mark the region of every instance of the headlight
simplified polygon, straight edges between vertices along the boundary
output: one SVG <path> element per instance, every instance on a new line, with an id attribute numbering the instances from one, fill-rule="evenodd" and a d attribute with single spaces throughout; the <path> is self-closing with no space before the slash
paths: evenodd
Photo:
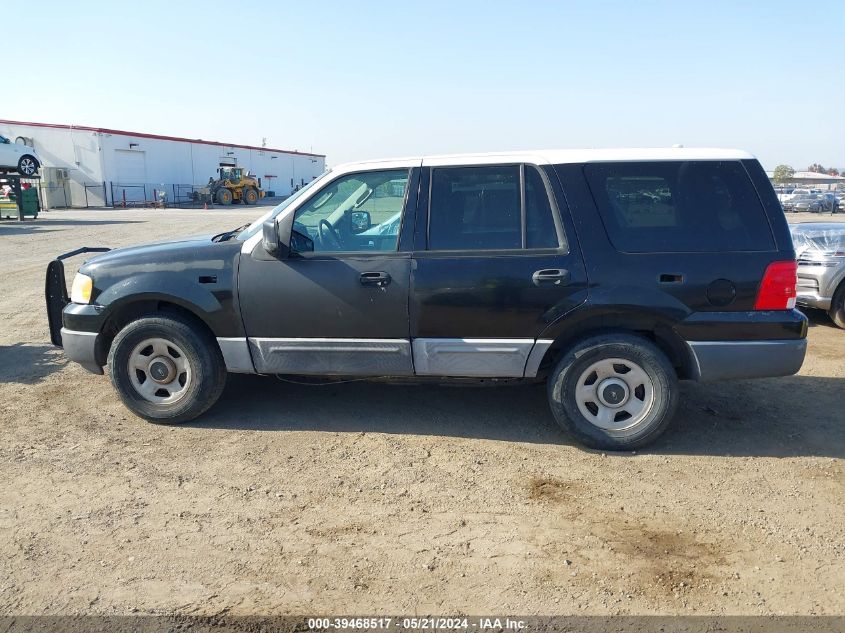
<path id="1" fill-rule="evenodd" d="M 93 280 L 85 274 L 77 273 L 72 284 L 71 297 L 71 302 L 79 304 L 87 304 L 90 302 L 93 285 Z"/>

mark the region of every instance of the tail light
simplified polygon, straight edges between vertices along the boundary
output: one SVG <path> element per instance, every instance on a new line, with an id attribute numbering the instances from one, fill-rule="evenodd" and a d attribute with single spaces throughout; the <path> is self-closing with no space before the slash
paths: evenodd
<path id="1" fill-rule="evenodd" d="M 786 310 L 795 308 L 797 279 L 797 261 L 780 261 L 769 264 L 764 274 L 758 293 L 754 308 L 756 310 Z"/>

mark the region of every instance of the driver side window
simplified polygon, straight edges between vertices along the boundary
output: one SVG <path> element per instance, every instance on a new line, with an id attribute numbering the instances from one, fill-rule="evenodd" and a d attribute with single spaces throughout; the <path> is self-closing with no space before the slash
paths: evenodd
<path id="1" fill-rule="evenodd" d="M 291 243 L 292 249 L 297 252 L 364 252 L 397 251 L 399 232 L 409 173 L 408 169 L 353 173 L 339 178 L 321 189 L 295 213 Z"/>

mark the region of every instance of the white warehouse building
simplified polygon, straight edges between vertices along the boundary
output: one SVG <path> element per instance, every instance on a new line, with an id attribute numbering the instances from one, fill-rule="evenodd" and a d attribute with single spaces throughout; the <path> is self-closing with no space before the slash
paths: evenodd
<path id="1" fill-rule="evenodd" d="M 260 179 L 262 189 L 277 196 L 285 196 L 314 179 L 325 170 L 325 155 L 263 147 L 83 126 L 11 121 L 0 119 L 0 134 L 15 142 L 31 145 L 43 161 L 40 184 L 42 204 L 45 208 L 119 205 L 160 198 L 163 191 L 166 201 L 176 203 L 190 199 L 193 188 L 205 186 L 221 165 L 234 165 L 244 168 Z"/>

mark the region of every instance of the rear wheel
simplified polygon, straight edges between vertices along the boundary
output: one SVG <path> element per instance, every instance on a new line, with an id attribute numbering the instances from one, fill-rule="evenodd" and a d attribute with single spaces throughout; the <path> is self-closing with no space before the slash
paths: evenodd
<path id="1" fill-rule="evenodd" d="M 244 204 L 251 205 L 257 202 L 259 197 L 256 189 L 252 187 L 248 187 L 244 189 L 243 196 L 243 200 Z"/>
<path id="2" fill-rule="evenodd" d="M 213 338 L 188 320 L 176 315 L 154 315 L 132 322 L 119 332 L 112 344 L 108 359 L 110 377 L 124 404 L 137 415 L 153 422 L 176 423 L 186 422 L 202 414 L 217 401 L 225 385 L 226 371 L 221 352 Z"/>
<path id="3" fill-rule="evenodd" d="M 663 353 L 651 342 L 638 336 L 622 334 L 606 334 L 587 339 L 567 351 L 558 363 L 548 382 L 548 395 L 551 408 L 558 424 L 580 443 L 592 448 L 610 450 L 630 450 L 651 443 L 667 428 L 677 405 L 677 378 L 673 368 Z"/>
<path id="4" fill-rule="evenodd" d="M 25 155 L 20 158 L 18 164 L 17 169 L 20 174 L 24 176 L 34 176 L 38 171 L 38 162 L 31 156 Z"/>
<path id="5" fill-rule="evenodd" d="M 231 191 L 225 188 L 221 188 L 216 192 L 215 197 L 218 204 L 225 205 L 231 205 L 233 198 Z"/>
<path id="6" fill-rule="evenodd" d="M 845 282 L 842 282 L 832 298 L 831 307 L 828 314 L 836 325 L 841 328 L 845 329 Z"/>

